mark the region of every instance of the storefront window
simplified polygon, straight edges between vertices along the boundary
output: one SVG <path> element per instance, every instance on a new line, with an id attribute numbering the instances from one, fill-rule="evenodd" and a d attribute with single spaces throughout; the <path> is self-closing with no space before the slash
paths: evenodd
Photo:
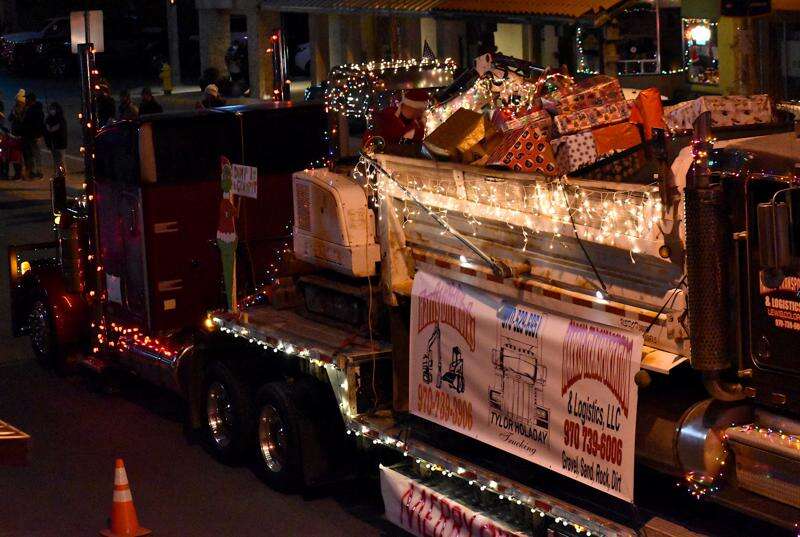
<path id="1" fill-rule="evenodd" d="M 647 75 L 672 74 L 683 70 L 680 7 L 675 0 L 647 0 L 623 7 L 601 28 L 582 27 L 577 31 L 578 72 L 589 73 L 599 71 L 621 75 Z"/>
<path id="2" fill-rule="evenodd" d="M 719 81 L 717 38 L 717 23 L 707 19 L 683 18 L 684 64 L 689 82 L 696 84 L 718 85 Z"/>

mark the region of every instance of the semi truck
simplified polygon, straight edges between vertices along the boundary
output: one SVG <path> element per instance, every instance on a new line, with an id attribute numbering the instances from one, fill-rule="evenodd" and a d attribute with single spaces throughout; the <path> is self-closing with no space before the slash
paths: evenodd
<path id="1" fill-rule="evenodd" d="M 554 178 L 391 154 L 375 144 L 347 165 L 319 166 L 328 155 L 330 124 L 322 104 L 284 102 L 158 115 L 114 123 L 94 136 L 86 193 L 69 201 L 53 183 L 54 242 L 10 248 L 13 332 L 28 335 L 37 358 L 61 371 L 81 367 L 102 378 L 123 371 L 174 391 L 186 401 L 189 430 L 200 432 L 212 456 L 227 462 L 255 459 L 258 473 L 270 486 L 289 491 L 347 478 L 353 473 L 354 448 L 378 450 L 386 517 L 416 535 L 629 535 L 678 532 L 640 499 L 656 486 L 678 482 L 689 494 L 792 531 L 800 517 L 800 413 L 797 358 L 800 297 L 797 175 L 800 145 L 789 123 L 712 130 L 704 113 L 691 132 L 662 136 L 643 148 L 636 177 L 620 183 L 595 174 Z M 217 235 L 221 158 L 257 170 L 246 195 L 236 197 L 238 301 L 226 308 Z"/>

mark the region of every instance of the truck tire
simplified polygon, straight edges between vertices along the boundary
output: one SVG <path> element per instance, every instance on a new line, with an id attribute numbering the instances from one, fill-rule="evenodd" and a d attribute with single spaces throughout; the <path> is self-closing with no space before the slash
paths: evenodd
<path id="1" fill-rule="evenodd" d="M 203 392 L 205 413 L 205 430 L 206 444 L 214 457 L 222 462 L 230 464 L 237 462 L 244 456 L 252 435 L 252 402 L 248 385 L 228 367 L 220 362 L 213 362 L 206 373 Z"/>
<path id="2" fill-rule="evenodd" d="M 264 385 L 259 391 L 256 397 L 256 447 L 257 455 L 255 471 L 272 488 L 286 492 L 299 490 L 304 482 L 302 466 L 302 430 L 311 425 L 299 410 L 297 398 L 298 394 L 294 386 L 284 382 L 271 382 Z"/>
<path id="3" fill-rule="evenodd" d="M 63 351 L 58 344 L 58 338 L 54 326 L 52 310 L 47 299 L 42 297 L 33 301 L 28 318 L 28 330 L 33 353 L 41 364 L 46 367 L 52 367 L 59 373 L 64 373 L 66 366 L 66 359 Z"/>

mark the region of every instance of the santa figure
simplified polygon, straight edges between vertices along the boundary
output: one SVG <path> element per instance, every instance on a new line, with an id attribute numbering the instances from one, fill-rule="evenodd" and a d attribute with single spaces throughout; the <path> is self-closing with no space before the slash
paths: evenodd
<path id="1" fill-rule="evenodd" d="M 365 135 L 363 143 L 367 143 L 374 137 L 380 137 L 384 139 L 387 145 L 417 142 L 421 142 L 425 134 L 423 115 L 428 105 L 428 93 L 422 89 L 409 89 L 404 92 L 402 99 L 398 106 L 390 106 L 378 112 L 373 116 L 372 125 Z"/>

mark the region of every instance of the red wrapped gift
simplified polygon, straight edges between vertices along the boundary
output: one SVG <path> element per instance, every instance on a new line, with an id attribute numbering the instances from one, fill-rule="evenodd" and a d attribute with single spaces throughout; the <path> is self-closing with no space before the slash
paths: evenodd
<path id="1" fill-rule="evenodd" d="M 638 126 L 632 123 L 627 122 L 598 128 L 591 131 L 594 141 L 598 158 L 616 152 L 620 152 L 631 148 L 640 145 L 642 141 Z"/>
<path id="2" fill-rule="evenodd" d="M 501 166 L 520 172 L 535 173 L 540 173 L 544 175 L 558 175 L 559 171 L 557 167 L 548 137 L 537 127 L 529 125 L 526 127 L 505 133 L 502 141 L 488 157 L 487 164 Z"/>
<path id="3" fill-rule="evenodd" d="M 545 131 L 549 130 L 552 124 L 552 117 L 548 111 L 540 109 L 523 109 L 515 111 L 507 108 L 495 110 L 492 116 L 492 122 L 497 129 L 501 132 L 519 129 L 531 124 Z"/>
<path id="4" fill-rule="evenodd" d="M 604 75 L 600 75 L 588 79 L 575 86 L 572 93 L 560 97 L 557 107 L 559 114 L 571 113 L 588 108 L 606 105 L 617 102 L 624 101 L 623 93 L 620 85 L 618 79 Z"/>
<path id="5" fill-rule="evenodd" d="M 623 101 L 596 107 L 583 109 L 573 113 L 557 115 L 554 120 L 558 133 L 563 135 L 612 124 L 628 120 L 630 116 L 630 107 L 626 101 Z"/>

